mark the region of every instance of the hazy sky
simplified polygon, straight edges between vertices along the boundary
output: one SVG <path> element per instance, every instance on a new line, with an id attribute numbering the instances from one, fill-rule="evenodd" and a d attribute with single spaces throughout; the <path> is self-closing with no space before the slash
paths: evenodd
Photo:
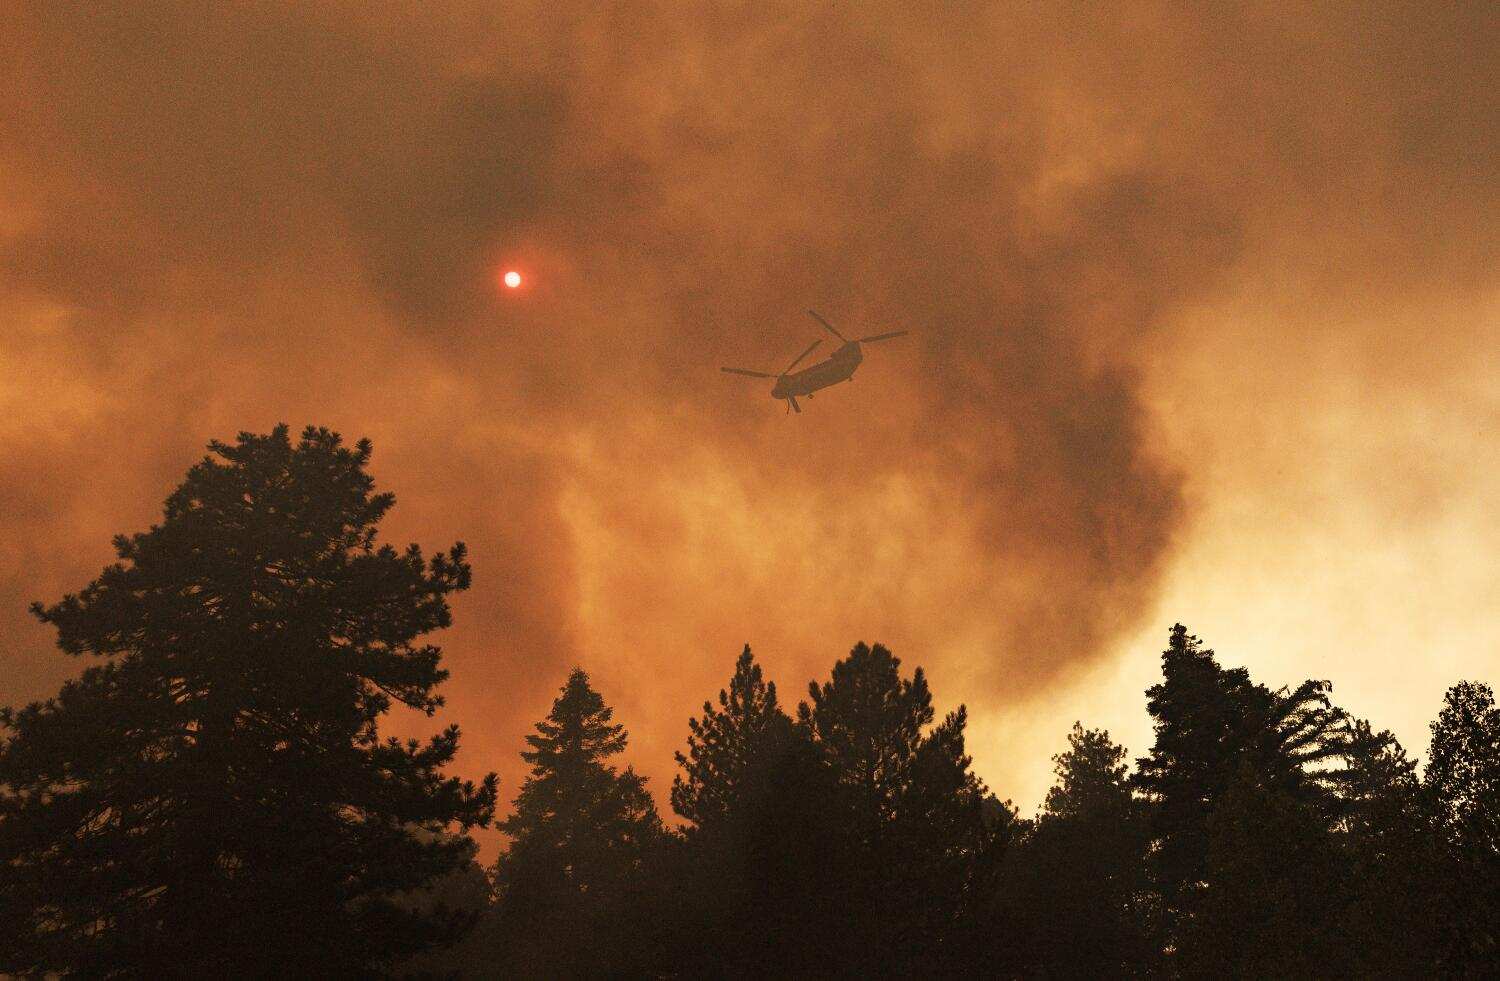
<path id="1" fill-rule="evenodd" d="M 585 666 L 632 733 L 632 757 L 663 792 L 690 713 L 725 681 L 741 644 L 751 642 L 791 704 L 857 640 L 880 641 L 929 672 L 940 704 L 969 703 L 976 766 L 999 795 L 1033 807 L 1075 717 L 1147 749 L 1144 696 L 1175 620 L 1272 686 L 1329 677 L 1341 702 L 1422 751 L 1444 687 L 1463 677 L 1500 681 L 1500 106 L 1500 14 L 1494 4 L 730 4 L 537 4 L 10 4 L 0 27 L 0 703 L 45 696 L 76 669 L 24 607 L 81 587 L 111 558 L 110 536 L 145 528 L 209 439 L 311 422 L 375 441 L 374 475 L 398 496 L 387 536 L 433 548 L 466 540 L 476 574 L 447 635 L 449 716 L 465 728 L 464 771 L 501 770 L 507 800 L 518 789 L 520 740 L 575 663 Z M 911 336 L 870 347 L 858 375 L 787 417 L 762 381 L 720 374 L 720 364 L 777 371 L 819 333 L 807 306 L 857 335 L 908 327 Z M 510 267 L 527 277 L 519 292 L 496 284 Z"/>

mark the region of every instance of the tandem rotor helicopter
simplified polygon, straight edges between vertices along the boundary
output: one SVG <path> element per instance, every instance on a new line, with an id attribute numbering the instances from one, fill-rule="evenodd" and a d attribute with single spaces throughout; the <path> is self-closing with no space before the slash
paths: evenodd
<path id="1" fill-rule="evenodd" d="M 723 367 L 722 372 L 777 380 L 770 394 L 774 399 L 785 399 L 788 403 L 788 411 L 802 412 L 796 397 L 801 396 L 811 399 L 814 392 L 851 378 L 863 359 L 861 344 L 899 337 L 909 332 L 902 330 L 849 340 L 814 310 L 806 311 L 840 341 L 842 346 L 826 359 L 793 374 L 793 369 L 822 343 L 821 339 L 815 341 L 806 349 L 779 375 L 739 368 Z"/>

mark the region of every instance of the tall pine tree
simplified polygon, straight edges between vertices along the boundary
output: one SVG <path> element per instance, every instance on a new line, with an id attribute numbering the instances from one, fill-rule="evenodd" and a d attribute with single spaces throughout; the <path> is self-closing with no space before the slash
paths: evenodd
<path id="1" fill-rule="evenodd" d="M 376 542 L 377 526 L 395 498 L 373 491 L 367 440 L 350 449 L 331 431 L 309 428 L 295 444 L 283 425 L 264 437 L 242 433 L 234 444 L 217 443 L 166 502 L 163 523 L 115 542 L 119 560 L 79 593 L 33 610 L 56 629 L 62 651 L 99 660 L 51 700 L 0 713 L 0 886 L 15 936 L 0 955 L 5 970 L 210 976 L 277 973 L 288 964 L 307 974 L 359 973 L 454 938 L 463 918 L 440 909 L 416 910 L 394 898 L 466 864 L 474 849 L 469 837 L 444 831 L 488 822 L 494 806 L 494 775 L 476 786 L 442 774 L 458 747 L 456 726 L 423 743 L 379 738 L 377 720 L 396 702 L 430 715 L 440 704 L 440 650 L 418 639 L 450 623 L 447 597 L 470 583 L 462 545 L 426 561 L 415 545 L 402 552 Z"/>
<path id="2" fill-rule="evenodd" d="M 841 788 L 857 874 L 846 883 L 845 902 L 862 911 L 845 938 L 853 970 L 913 970 L 951 961 L 955 927 L 966 912 L 975 879 L 983 875 L 992 836 L 984 818 L 986 788 L 972 772 L 964 741 L 966 711 L 962 705 L 930 730 L 935 714 L 924 672 L 918 667 L 910 678 L 900 677 L 900 661 L 884 646 L 859 643 L 833 669 L 830 682 L 809 685 L 810 702 L 799 705 L 799 724 L 811 735 Z"/>
<path id="3" fill-rule="evenodd" d="M 1221 668 L 1213 654 L 1179 624 L 1174 627 L 1163 655 L 1163 681 L 1148 690 L 1148 710 L 1155 720 L 1155 742 L 1151 754 L 1141 760 L 1133 783 L 1155 802 L 1153 826 L 1160 845 L 1158 865 L 1171 900 L 1200 883 L 1207 856 L 1209 816 L 1247 761 L 1252 766 L 1257 784 L 1314 802 L 1331 817 L 1340 772 L 1322 765 L 1343 755 L 1348 747 L 1348 723 L 1344 714 L 1330 703 L 1328 682 L 1308 681 L 1292 691 L 1274 691 L 1251 681 L 1245 668 Z"/>
<path id="4" fill-rule="evenodd" d="M 1170 632 L 1168 648 L 1162 654 L 1163 680 L 1148 690 L 1148 710 L 1155 720 L 1155 743 L 1150 755 L 1139 760 L 1133 783 L 1153 801 L 1152 826 L 1158 845 L 1155 862 L 1166 902 L 1174 908 L 1189 900 L 1184 894 L 1200 884 L 1207 860 L 1209 816 L 1233 780 L 1242 748 L 1257 719 L 1269 710 L 1270 692 L 1251 682 L 1245 669 L 1226 669 L 1179 623 Z"/>
<path id="5" fill-rule="evenodd" d="M 674 919 L 681 942 L 675 955 L 676 969 L 687 976 L 751 976 L 820 975 L 838 971 L 839 963 L 829 949 L 828 938 L 847 917 L 838 899 L 840 884 L 851 877 L 842 796 L 830 767 L 807 737 L 780 708 L 774 683 L 766 682 L 748 647 L 740 654 L 728 686 L 719 693 L 717 706 L 705 702 L 702 717 L 689 720 L 688 752 L 676 754 L 683 771 L 674 782 L 672 801 L 678 813 L 692 821 L 678 850 L 669 890 L 681 899 Z"/>
<path id="6" fill-rule="evenodd" d="M 1127 776 L 1126 750 L 1112 741 L 1107 732 L 1075 725 L 1068 738 L 1068 750 L 1054 757 L 1057 782 L 1048 792 L 1040 815 L 1005 857 L 1005 871 L 990 920 L 999 949 L 998 959 L 1017 973 L 1069 977 L 1116 977 L 1148 974 L 1157 966 L 1159 945 L 1154 936 L 1157 917 L 1145 870 L 1149 841 L 1145 806 L 1132 792 Z"/>
<path id="7" fill-rule="evenodd" d="M 1425 781 L 1435 812 L 1438 836 L 1444 852 L 1446 907 L 1449 936 L 1445 945 L 1444 968 L 1453 974 L 1470 975 L 1491 971 L 1500 958 L 1500 712 L 1492 689 L 1484 683 L 1463 682 L 1448 689 L 1438 719 L 1431 725 L 1432 737 Z"/>
<path id="8" fill-rule="evenodd" d="M 1226 669 L 1180 623 L 1173 628 L 1163 659 L 1163 681 L 1147 691 L 1156 737 L 1151 755 L 1140 760 L 1134 782 L 1151 801 L 1157 877 L 1168 916 L 1176 925 L 1168 940 L 1185 959 L 1194 951 L 1206 951 L 1205 957 L 1231 958 L 1237 948 L 1220 941 L 1220 935 L 1238 925 L 1243 939 L 1260 923 L 1265 938 L 1275 934 L 1264 903 L 1269 895 L 1284 907 L 1317 914 L 1316 930 L 1334 931 L 1336 905 L 1318 892 L 1338 889 L 1342 883 L 1332 876 L 1336 867 L 1330 838 L 1341 808 L 1335 791 L 1344 778 L 1334 763 L 1349 750 L 1347 715 L 1330 703 L 1328 682 L 1307 681 L 1294 690 L 1273 691 L 1251 681 L 1245 669 Z M 1296 861 L 1266 867 L 1254 890 L 1241 880 L 1244 856 L 1294 855 Z M 1300 835 L 1278 851 L 1277 833 Z M 1256 966 L 1224 962 L 1218 966 L 1251 971 Z M 1281 820 L 1280 826 L 1261 819 L 1273 810 Z M 1199 961 L 1191 969 L 1209 969 Z"/>
<path id="9" fill-rule="evenodd" d="M 1366 720 L 1354 721 L 1341 786 L 1340 842 L 1347 855 L 1350 888 L 1343 914 L 1342 932 L 1351 949 L 1353 974 L 1362 977 L 1418 977 L 1438 975 L 1446 920 L 1441 891 L 1441 839 L 1432 816 L 1429 798 L 1416 775 L 1416 764 L 1388 731 L 1376 732 Z"/>
<path id="10" fill-rule="evenodd" d="M 674 778 L 671 799 L 674 810 L 700 830 L 726 825 L 757 793 L 763 793 L 768 764 L 784 751 L 792 734 L 792 720 L 780 708 L 774 682 L 766 682 L 748 644 L 736 661 L 735 672 L 727 688 L 719 691 L 717 708 L 705 701 L 702 718 L 689 719 L 688 752 L 675 754 L 683 773 Z"/>
<path id="11" fill-rule="evenodd" d="M 633 899 L 643 890 L 642 869 L 664 832 L 644 779 L 627 767 L 622 773 L 606 761 L 624 751 L 628 735 L 580 668 L 572 671 L 548 715 L 526 739 L 532 748 L 521 755 L 532 768 L 516 800 L 514 812 L 500 825 L 512 842 L 495 866 L 498 901 L 497 958 L 508 974 L 530 977 L 595 976 L 650 959 L 625 927 Z"/>

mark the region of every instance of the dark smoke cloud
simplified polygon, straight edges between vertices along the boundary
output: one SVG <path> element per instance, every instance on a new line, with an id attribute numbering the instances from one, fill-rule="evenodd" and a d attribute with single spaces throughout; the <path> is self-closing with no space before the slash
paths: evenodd
<path id="1" fill-rule="evenodd" d="M 449 638 L 453 713 L 470 733 L 466 761 L 512 773 L 520 736 L 573 661 L 594 669 L 659 781 L 688 711 L 719 684 L 741 642 L 753 641 L 791 694 L 856 639 L 882 640 L 934 672 L 940 692 L 994 709 L 1065 679 L 1146 617 L 1188 516 L 1184 467 L 1159 449 L 1141 378 L 1171 376 L 1152 354 L 1181 311 L 1211 302 L 1236 270 L 1273 263 L 1322 290 L 1373 297 L 1492 283 L 1495 239 L 1495 19 L 1487 5 L 1185 8 L 961 4 L 453 5 L 372 14 L 364 5 L 22 5 L 0 30 L 0 310 L 4 313 L 0 496 L 8 551 L 0 577 L 6 702 L 43 695 L 70 669 L 23 613 L 25 601 L 81 586 L 108 557 L 109 535 L 142 527 L 207 440 L 288 420 L 375 438 L 377 477 L 400 495 L 392 537 L 470 542 L 477 576 Z M 758 384 L 717 374 L 719 363 L 776 370 L 815 335 L 809 305 L 858 335 L 907 326 L 912 337 L 873 348 L 857 379 L 786 420 Z M 527 270 L 525 294 L 501 297 L 493 278 L 508 263 Z"/>

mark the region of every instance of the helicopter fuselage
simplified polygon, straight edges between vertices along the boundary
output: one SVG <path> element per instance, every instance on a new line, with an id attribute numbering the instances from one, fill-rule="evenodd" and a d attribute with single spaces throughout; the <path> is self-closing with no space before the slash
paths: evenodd
<path id="1" fill-rule="evenodd" d="M 816 339 L 789 364 L 787 369 L 777 376 L 763 371 L 727 366 L 721 368 L 722 372 L 759 378 L 775 378 L 775 383 L 771 392 L 771 397 L 788 402 L 787 412 L 801 412 L 798 397 L 811 397 L 815 392 L 851 378 L 863 360 L 862 345 L 906 335 L 909 331 L 903 329 L 850 340 L 814 311 L 808 310 L 809 315 L 819 322 L 825 330 L 841 342 L 841 346 L 829 357 L 800 371 L 793 371 L 822 343 L 822 339 Z"/>
<path id="2" fill-rule="evenodd" d="M 778 399 L 809 397 L 816 391 L 850 379 L 863 360 L 859 342 L 847 342 L 826 359 L 797 372 L 781 376 L 772 390 L 772 397 Z"/>

